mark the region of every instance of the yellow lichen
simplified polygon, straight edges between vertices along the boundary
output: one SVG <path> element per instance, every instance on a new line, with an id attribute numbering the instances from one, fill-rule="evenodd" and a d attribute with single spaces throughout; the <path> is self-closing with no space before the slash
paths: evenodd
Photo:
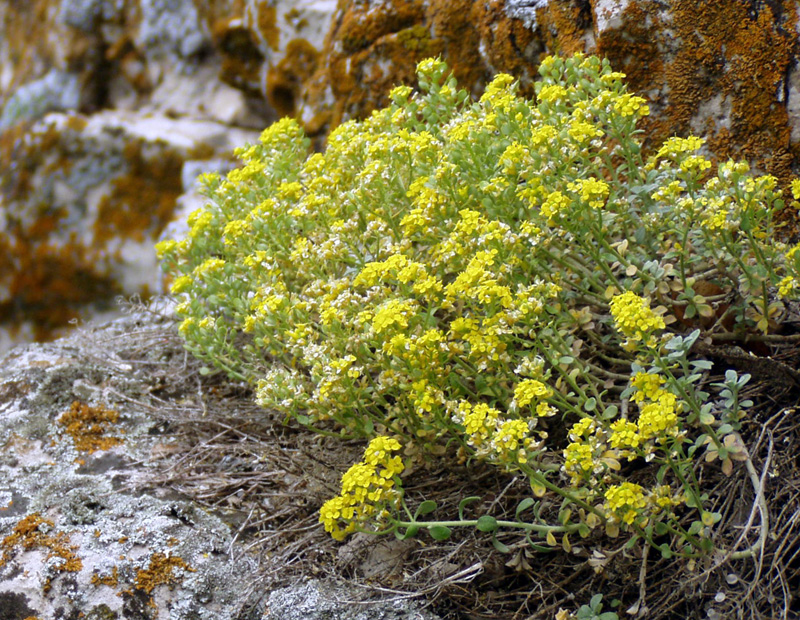
<path id="1" fill-rule="evenodd" d="M 70 544 L 68 535 L 61 533 L 46 534 L 41 531 L 42 526 L 47 529 L 53 528 L 53 521 L 44 518 L 38 513 L 32 513 L 18 522 L 13 531 L 0 542 L 0 548 L 3 552 L 0 562 L 0 567 L 6 565 L 16 551 L 28 551 L 38 549 L 46 549 L 48 558 L 60 558 L 61 562 L 53 566 L 54 570 L 61 572 L 79 572 L 82 568 L 82 561 L 74 552 L 78 547 Z"/>
<path id="2" fill-rule="evenodd" d="M 172 573 L 176 568 L 186 571 L 195 572 L 182 558 L 175 556 L 168 556 L 158 552 L 152 555 L 147 569 L 140 569 L 137 573 L 136 579 L 134 585 L 135 588 L 149 594 L 158 586 L 163 585 L 173 586 L 180 582 L 182 578 Z"/>
<path id="3" fill-rule="evenodd" d="M 57 420 L 58 424 L 64 428 L 64 432 L 71 437 L 77 450 L 91 454 L 97 451 L 107 450 L 121 443 L 121 438 L 107 435 L 111 426 L 118 422 L 118 412 L 100 407 L 92 407 L 75 400 L 67 412 L 63 413 Z"/>
<path id="4" fill-rule="evenodd" d="M 119 582 L 118 577 L 118 569 L 115 565 L 112 570 L 110 575 L 101 576 L 97 573 L 93 574 L 90 580 L 93 585 L 104 585 L 109 587 L 116 588 Z"/>

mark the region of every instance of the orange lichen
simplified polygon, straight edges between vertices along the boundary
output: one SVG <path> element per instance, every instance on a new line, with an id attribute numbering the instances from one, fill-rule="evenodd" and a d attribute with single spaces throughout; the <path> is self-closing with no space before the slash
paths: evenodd
<path id="1" fill-rule="evenodd" d="M 537 22 L 539 31 L 544 39 L 543 43 L 550 53 L 556 53 L 562 55 L 569 55 L 586 51 L 586 33 L 591 27 L 592 16 L 590 8 L 585 2 L 573 0 L 550 0 L 547 4 L 536 11 Z"/>
<path id="2" fill-rule="evenodd" d="M 63 533 L 46 534 L 40 530 L 44 529 L 48 530 L 53 528 L 53 521 L 44 518 L 38 513 L 32 513 L 19 521 L 10 535 L 6 536 L 0 544 L 3 553 L 0 559 L 0 567 L 6 565 L 16 551 L 20 549 L 26 551 L 38 549 L 46 549 L 48 558 L 61 558 L 61 563 L 55 564 L 53 568 L 59 572 L 79 572 L 82 568 L 82 561 L 74 552 L 78 546 L 71 545 L 68 536 Z"/>
<path id="3" fill-rule="evenodd" d="M 165 147 L 158 157 L 147 157 L 144 152 L 144 144 L 138 140 L 127 142 L 122 153 L 129 167 L 128 173 L 113 179 L 111 193 L 100 201 L 98 216 L 94 226 L 95 239 L 101 243 L 115 237 L 131 238 L 139 242 L 160 232 L 166 226 L 174 211 L 177 199 L 183 191 L 181 177 L 183 157 L 171 149 Z"/>
<path id="4" fill-rule="evenodd" d="M 70 170 L 73 161 L 69 145 L 75 141 L 75 135 L 85 127 L 86 119 L 79 115 L 68 115 L 62 127 L 53 122 L 42 125 L 18 124 L 0 135 L 0 195 L 7 204 L 21 203 L 24 215 L 9 209 L 4 236 L 0 236 L 0 283 L 8 292 L 0 301 L 0 322 L 7 324 L 10 332 L 23 323 L 31 323 L 37 340 L 46 340 L 57 334 L 59 329 L 77 317 L 80 308 L 89 303 L 113 299 L 120 291 L 109 276 L 101 272 L 109 265 L 102 239 L 89 248 L 84 241 L 77 242 L 77 233 L 67 238 L 62 232 L 64 219 L 68 216 L 66 209 L 52 205 L 43 196 L 41 204 L 34 203 L 32 191 L 37 176 L 63 175 Z M 162 212 L 149 217 L 156 221 L 150 225 L 156 229 L 166 222 L 168 201 L 155 202 Z M 149 169 L 141 169 L 140 173 L 149 177 L 156 173 L 156 182 L 167 182 L 163 165 L 155 164 Z M 180 180 L 180 168 L 174 164 L 167 168 Z M 106 217 L 105 228 L 114 225 L 120 218 Z M 138 212 L 148 212 L 152 205 L 138 203 Z M 120 235 L 124 236 L 128 229 L 120 225 Z M 128 204 L 135 204 L 135 198 L 131 192 Z M 126 216 L 131 212 L 123 207 L 119 211 Z M 147 187 L 148 182 L 144 180 L 136 188 Z"/>
<path id="5" fill-rule="evenodd" d="M 0 282 L 8 286 L 9 298 L 0 302 L 0 322 L 13 325 L 28 321 L 33 324 L 36 340 L 48 340 L 59 329 L 77 317 L 79 308 L 87 303 L 113 298 L 120 290 L 109 277 L 97 273 L 98 260 L 95 252 L 78 243 L 70 242 L 60 245 L 45 243 L 29 236 L 26 232 L 12 229 L 8 236 L 5 258 L 11 265 L 10 269 L 0 272 Z M 38 227 L 39 233 L 48 228 L 48 224 Z M 46 219 L 54 216 L 41 216 Z"/>
<path id="6" fill-rule="evenodd" d="M 747 158 L 758 167 L 778 177 L 782 185 L 787 186 L 800 154 L 800 145 L 791 145 L 789 119 L 783 95 L 783 84 L 798 43 L 796 3 L 785 0 L 755 5 L 717 1 L 705 3 L 701 12 L 691 0 L 677 0 L 671 4 L 668 15 L 663 18 L 656 0 L 638 0 L 629 4 L 622 15 L 624 25 L 620 30 L 602 33 L 598 40 L 598 52 L 608 57 L 616 68 L 626 73 L 632 90 L 655 97 L 652 102 L 656 112 L 644 126 L 650 145 L 659 143 L 668 136 L 700 133 L 707 138 L 708 147 L 718 159 Z M 724 106 L 725 126 L 719 126 L 702 106 Z M 703 114 L 709 116 L 699 126 Z"/>
<path id="7" fill-rule="evenodd" d="M 97 573 L 93 574 L 90 580 L 91 583 L 96 586 L 103 585 L 114 588 L 118 586 L 119 581 L 118 576 L 118 568 L 114 566 L 110 575 L 101 576 Z"/>
<path id="8" fill-rule="evenodd" d="M 279 50 L 280 36 L 280 32 L 277 26 L 276 12 L 276 7 L 271 4 L 269 0 L 261 0 L 254 8 L 256 12 L 256 22 L 259 31 L 271 49 L 275 51 Z"/>
<path id="9" fill-rule="evenodd" d="M 100 407 L 91 407 L 79 401 L 74 401 L 69 410 L 62 414 L 57 421 L 60 426 L 64 427 L 64 432 L 71 437 L 77 450 L 91 454 L 97 451 L 104 451 L 118 445 L 122 442 L 122 438 L 106 435 L 112 426 L 118 422 L 118 412 Z"/>
<path id="10" fill-rule="evenodd" d="M 267 98 L 280 116 L 295 116 L 303 83 L 313 75 L 317 68 L 319 53 L 311 44 L 302 39 L 295 39 L 288 43 L 285 55 L 278 65 L 270 68 L 267 78 Z"/>
<path id="11" fill-rule="evenodd" d="M 56 50 L 51 44 L 49 35 L 53 26 L 52 19 L 48 19 L 48 10 L 51 6 L 50 0 L 34 0 L 27 3 L 6 3 L 3 32 L 7 40 L 3 43 L 11 51 L 11 60 L 8 64 L 11 69 L 11 77 L 8 92 L 12 92 L 21 85 L 41 77 L 44 72 L 57 64 Z"/>
<path id="12" fill-rule="evenodd" d="M 135 588 L 149 594 L 158 586 L 163 585 L 173 586 L 179 583 L 183 578 L 172 573 L 177 568 L 185 571 L 196 572 L 182 558 L 175 556 L 166 556 L 165 554 L 156 552 L 151 558 L 147 569 L 140 569 L 137 573 L 136 579 L 134 585 Z"/>
<path id="13" fill-rule="evenodd" d="M 228 17 L 217 20 L 212 27 L 212 35 L 222 56 L 220 79 L 231 85 L 255 96 L 262 96 L 260 82 L 261 71 L 265 58 L 257 43 L 253 33 L 245 26 L 242 20 L 236 17 Z"/>
<path id="14" fill-rule="evenodd" d="M 348 118 L 367 116 L 374 109 L 387 103 L 387 93 L 396 84 L 414 84 L 416 64 L 424 58 L 441 55 L 449 62 L 457 79 L 467 88 L 483 83 L 488 67 L 475 60 L 480 58 L 480 38 L 473 22 L 484 8 L 469 0 L 436 0 L 425 2 L 407 0 L 390 3 L 376 7 L 353 2 L 345 3 L 330 31 L 321 54 L 326 60 L 304 85 L 304 104 L 318 112 L 305 127 L 312 135 L 323 132 Z M 333 104 L 328 103 L 332 94 Z"/>

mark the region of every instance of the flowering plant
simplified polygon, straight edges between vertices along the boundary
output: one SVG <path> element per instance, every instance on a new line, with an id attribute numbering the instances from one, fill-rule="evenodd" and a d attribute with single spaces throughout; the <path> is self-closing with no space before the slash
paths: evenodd
<path id="1" fill-rule="evenodd" d="M 717 399 L 701 387 L 712 363 L 689 357 L 697 338 L 774 331 L 785 298 L 800 288 L 800 252 L 774 240 L 773 214 L 784 205 L 773 176 L 749 177 L 747 164 L 728 162 L 715 166 L 701 154 L 702 138 L 671 138 L 648 159 L 643 156 L 636 123 L 649 112 L 644 99 L 628 93 L 619 74 L 597 57 L 578 56 L 543 60 L 534 102 L 518 96 L 513 78 L 498 74 L 477 103 L 458 87 L 441 60 L 429 59 L 418 65 L 419 92 L 402 85 L 391 92 L 392 104 L 362 121 L 349 121 L 331 132 L 325 152 L 315 153 L 295 120 L 283 119 L 264 131 L 259 143 L 238 150 L 244 165 L 225 176 L 203 176 L 208 205 L 189 216 L 187 237 L 159 243 L 158 251 L 172 283 L 187 349 L 207 363 L 257 387 L 257 401 L 319 431 L 370 439 L 365 458 L 342 477 L 342 494 L 324 505 L 320 520 L 335 538 L 372 527 L 404 537 L 425 529 L 438 539 L 447 538 L 453 526 L 474 526 L 486 532 L 518 527 L 533 545 L 571 545 L 569 537 L 626 533 L 672 555 L 695 557 L 712 549 L 711 529 L 721 516 L 708 510 L 696 467 L 717 459 L 728 474 L 737 460 L 753 466 L 737 430 L 742 413 L 751 403 L 737 396 L 748 378 L 729 370 Z M 400 449 L 408 460 L 440 455 L 462 461 L 481 459 L 528 479 L 532 491 L 512 520 L 465 519 L 463 501 L 456 520 L 425 521 L 437 505 L 425 500 L 412 513 L 402 493 Z M 544 495 L 560 501 L 557 523 L 548 522 L 539 509 Z M 568 433 L 551 433 L 561 423 Z"/>

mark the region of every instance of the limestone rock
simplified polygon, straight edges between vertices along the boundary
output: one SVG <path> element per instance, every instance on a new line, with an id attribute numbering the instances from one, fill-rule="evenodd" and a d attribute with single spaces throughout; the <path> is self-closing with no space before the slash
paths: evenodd
<path id="1" fill-rule="evenodd" d="M 161 291 L 161 280 L 153 246 L 159 234 L 174 215 L 178 199 L 184 192 L 183 165 L 233 151 L 234 147 L 258 138 L 255 132 L 231 128 L 219 122 L 121 111 L 102 111 L 91 115 L 50 113 L 32 124 L 17 124 L 0 138 L 0 231 L 6 234 L 0 235 L 0 319 L 37 338 L 45 337 L 92 305 L 99 310 L 109 307 L 116 295 Z"/>
<path id="2" fill-rule="evenodd" d="M 305 581 L 271 592 L 262 591 L 258 561 L 245 550 L 249 543 L 238 527 L 248 514 L 231 507 L 211 513 L 190 498 L 160 484 L 151 463 L 177 451 L 175 441 L 154 408 L 182 405 L 195 396 L 195 383 L 165 388 L 164 382 L 186 363 L 176 342 L 175 325 L 154 314 L 142 313 L 73 332 L 69 337 L 50 343 L 19 346 L 0 359 L 0 619 L 76 620 L 82 618 L 97 620 L 277 620 L 334 618 L 344 620 L 437 620 L 417 602 L 330 580 Z M 393 538 L 369 562 L 383 574 L 403 558 Z M 280 566 L 260 566 L 270 574 L 280 573 Z M 171 369 L 154 377 L 153 368 Z"/>
<path id="3" fill-rule="evenodd" d="M 15 349 L 2 360 L 0 374 L 0 615 L 4 620 L 84 618 L 142 620 L 159 618 L 213 620 L 250 618 L 246 576 L 254 571 L 254 562 L 240 551 L 232 561 L 232 531 L 223 521 L 184 498 L 171 496 L 165 489 L 133 490 L 147 472 L 145 464 L 152 449 L 169 439 L 158 435 L 155 420 L 138 402 L 149 390 L 147 379 L 114 356 L 114 351 L 100 352 L 75 339 Z M 122 350 L 126 347 L 125 333 L 146 328 L 143 320 L 128 318 L 107 326 L 101 333 Z"/>
<path id="4" fill-rule="evenodd" d="M 405 599 L 367 601 L 364 590 L 322 580 L 312 580 L 305 583 L 274 591 L 269 595 L 266 612 L 262 620 L 326 620 L 335 618 L 337 620 L 437 620 L 437 616 L 423 609 L 421 605 Z"/>

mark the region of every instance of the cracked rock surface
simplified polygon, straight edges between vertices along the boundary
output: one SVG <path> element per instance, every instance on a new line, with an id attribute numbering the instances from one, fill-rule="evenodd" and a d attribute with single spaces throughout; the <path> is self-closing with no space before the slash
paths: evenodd
<path id="1" fill-rule="evenodd" d="M 133 367 L 109 357 L 104 362 L 85 349 L 78 338 L 17 348 L 0 361 L 0 574 L 0 616 L 3 620 L 89 618 L 153 619 L 157 618 L 230 619 L 247 617 L 243 576 L 254 569 L 254 561 L 239 553 L 231 561 L 232 530 L 219 518 L 204 511 L 190 501 L 158 488 L 141 489 L 149 452 L 170 439 L 160 434 L 157 424 L 136 401 L 148 390 L 148 384 Z M 140 318 L 125 318 L 104 328 L 124 342 L 125 334 L 139 328 Z"/>

